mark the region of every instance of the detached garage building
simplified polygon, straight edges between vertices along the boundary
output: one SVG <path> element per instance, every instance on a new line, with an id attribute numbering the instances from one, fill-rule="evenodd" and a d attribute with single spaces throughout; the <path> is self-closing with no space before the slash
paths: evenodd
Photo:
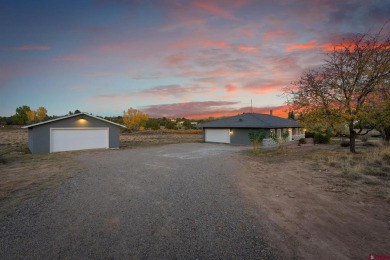
<path id="1" fill-rule="evenodd" d="M 289 135 L 287 141 L 295 141 L 305 137 L 304 131 L 301 125 L 296 121 L 266 114 L 250 113 L 244 113 L 244 114 L 213 121 L 199 125 L 198 127 L 203 129 L 203 140 L 207 142 L 226 143 L 231 144 L 250 145 L 249 134 L 250 131 L 263 130 L 269 135 L 273 132 L 277 137 L 281 138 L 282 133 L 288 131 Z M 263 146 L 273 146 L 278 145 L 269 137 L 263 140 Z"/>
<path id="2" fill-rule="evenodd" d="M 104 119 L 83 113 L 80 113 L 26 126 L 22 127 L 28 129 L 28 146 L 32 154 L 48 153 L 66 151 L 93 149 L 107 148 L 119 148 L 120 127 L 126 128 L 126 127 L 109 121 Z"/>

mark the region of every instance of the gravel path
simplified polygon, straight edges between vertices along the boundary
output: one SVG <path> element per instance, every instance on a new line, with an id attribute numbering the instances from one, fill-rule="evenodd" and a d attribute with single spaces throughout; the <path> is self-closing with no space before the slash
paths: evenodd
<path id="1" fill-rule="evenodd" d="M 67 181 L 58 189 L 48 192 L 44 196 L 25 202 L 13 216 L 0 220 L 0 259 L 20 258 L 43 259 L 66 258 L 72 259 L 99 258 L 127 259 L 131 258 L 186 259 L 213 259 L 217 258 L 230 259 L 274 259 L 271 249 L 263 240 L 258 223 L 251 216 L 251 210 L 245 206 L 236 183 L 235 174 L 240 171 L 240 165 L 236 159 L 239 148 L 224 145 L 202 144 L 180 144 L 157 147 L 126 150 L 83 153 L 79 158 L 86 165 L 86 171 Z"/>

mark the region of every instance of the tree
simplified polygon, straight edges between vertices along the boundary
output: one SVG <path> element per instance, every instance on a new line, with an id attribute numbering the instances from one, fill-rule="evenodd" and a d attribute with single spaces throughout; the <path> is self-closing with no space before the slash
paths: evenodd
<path id="1" fill-rule="evenodd" d="M 32 110 L 26 112 L 28 122 L 27 120 L 27 122 L 32 123 L 36 121 L 37 119 L 36 112 Z"/>
<path id="2" fill-rule="evenodd" d="M 294 111 L 289 111 L 288 114 L 288 119 L 295 120 L 295 118 Z"/>
<path id="3" fill-rule="evenodd" d="M 22 106 L 17 108 L 16 111 L 15 117 L 15 121 L 14 123 L 21 125 L 22 125 L 26 124 L 28 120 L 27 113 L 28 111 L 32 111 L 31 110 L 29 106 L 24 105 Z"/>
<path id="4" fill-rule="evenodd" d="M 48 118 L 47 113 L 47 109 L 43 107 L 39 107 L 36 111 L 36 117 L 38 121 L 43 121 L 47 119 Z"/>
<path id="5" fill-rule="evenodd" d="M 365 112 L 366 118 L 365 118 L 358 122 L 359 128 L 374 128 L 380 132 L 384 141 L 388 143 L 390 142 L 390 88 L 381 87 L 376 91 L 369 97 L 366 105 L 365 106 Z"/>
<path id="6" fill-rule="evenodd" d="M 146 114 L 145 114 L 139 110 L 131 108 L 127 109 L 129 110 L 122 112 L 124 113 L 123 118 L 123 123 L 130 129 L 134 130 L 138 130 L 142 127 L 145 127 L 145 125 L 148 120 L 149 116 Z"/>
<path id="7" fill-rule="evenodd" d="M 288 103 L 293 111 L 299 112 L 302 116 L 302 121 L 306 125 L 312 121 L 316 121 L 324 125 L 324 127 L 333 131 L 337 132 L 346 127 L 348 131 L 350 139 L 350 152 L 356 152 L 355 145 L 356 135 L 362 133 L 362 128 L 357 131 L 354 128 L 355 123 L 367 117 L 367 110 L 364 108 L 370 95 L 386 82 L 388 82 L 390 74 L 390 36 L 383 36 L 380 31 L 378 34 L 358 34 L 338 45 L 335 45 L 333 51 L 327 54 L 327 58 L 322 66 L 318 69 L 305 72 L 298 81 L 294 82 L 285 91 L 288 97 Z M 387 83 L 386 88 L 390 87 Z"/>
<path id="8" fill-rule="evenodd" d="M 81 113 L 80 110 L 76 109 L 73 114 L 80 114 Z"/>
<path id="9" fill-rule="evenodd" d="M 262 130 L 254 131 L 249 131 L 249 134 L 248 132 L 250 142 L 253 144 L 253 151 L 256 155 L 258 153 L 261 145 L 263 141 L 266 137 L 267 135 L 266 131 Z"/>

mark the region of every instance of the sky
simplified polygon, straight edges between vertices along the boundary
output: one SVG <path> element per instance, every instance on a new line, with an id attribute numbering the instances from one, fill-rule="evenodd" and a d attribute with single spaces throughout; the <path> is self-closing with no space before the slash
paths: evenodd
<path id="1" fill-rule="evenodd" d="M 348 0 L 338 1 L 316 0 L 275 0 L 271 1 L 255 0 L 89 0 L 66 1 L 53 0 L 0 0 L 0 116 L 12 116 L 18 106 L 27 105 L 34 110 L 41 106 L 45 107 L 50 115 L 64 115 L 76 109 L 101 116 L 119 116 L 130 107 L 138 109 L 152 117 L 183 117 L 196 119 L 235 115 L 245 112 L 269 113 L 272 108 L 274 115 L 284 116 L 288 113 L 282 89 L 299 78 L 303 71 L 320 65 L 334 45 L 356 33 L 377 32 L 389 20 L 390 0 Z M 390 30 L 387 24 L 384 29 L 387 34 Z"/>

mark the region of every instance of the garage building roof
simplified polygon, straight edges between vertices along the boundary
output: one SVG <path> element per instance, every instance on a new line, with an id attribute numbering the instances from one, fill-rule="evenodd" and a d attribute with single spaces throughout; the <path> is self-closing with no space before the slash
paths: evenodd
<path id="1" fill-rule="evenodd" d="M 24 128 L 31 128 L 37 126 L 46 124 L 57 121 L 73 117 L 80 116 L 85 116 L 93 118 L 121 127 L 126 128 L 126 126 L 112 122 L 108 120 L 98 117 L 82 112 L 80 113 L 57 118 L 50 120 L 29 125 L 21 127 Z"/>
<path id="2" fill-rule="evenodd" d="M 221 119 L 202 124 L 198 125 L 199 128 L 278 128 L 303 127 L 299 123 L 293 120 L 265 114 L 253 113 L 246 113 L 239 115 L 235 116 Z"/>

